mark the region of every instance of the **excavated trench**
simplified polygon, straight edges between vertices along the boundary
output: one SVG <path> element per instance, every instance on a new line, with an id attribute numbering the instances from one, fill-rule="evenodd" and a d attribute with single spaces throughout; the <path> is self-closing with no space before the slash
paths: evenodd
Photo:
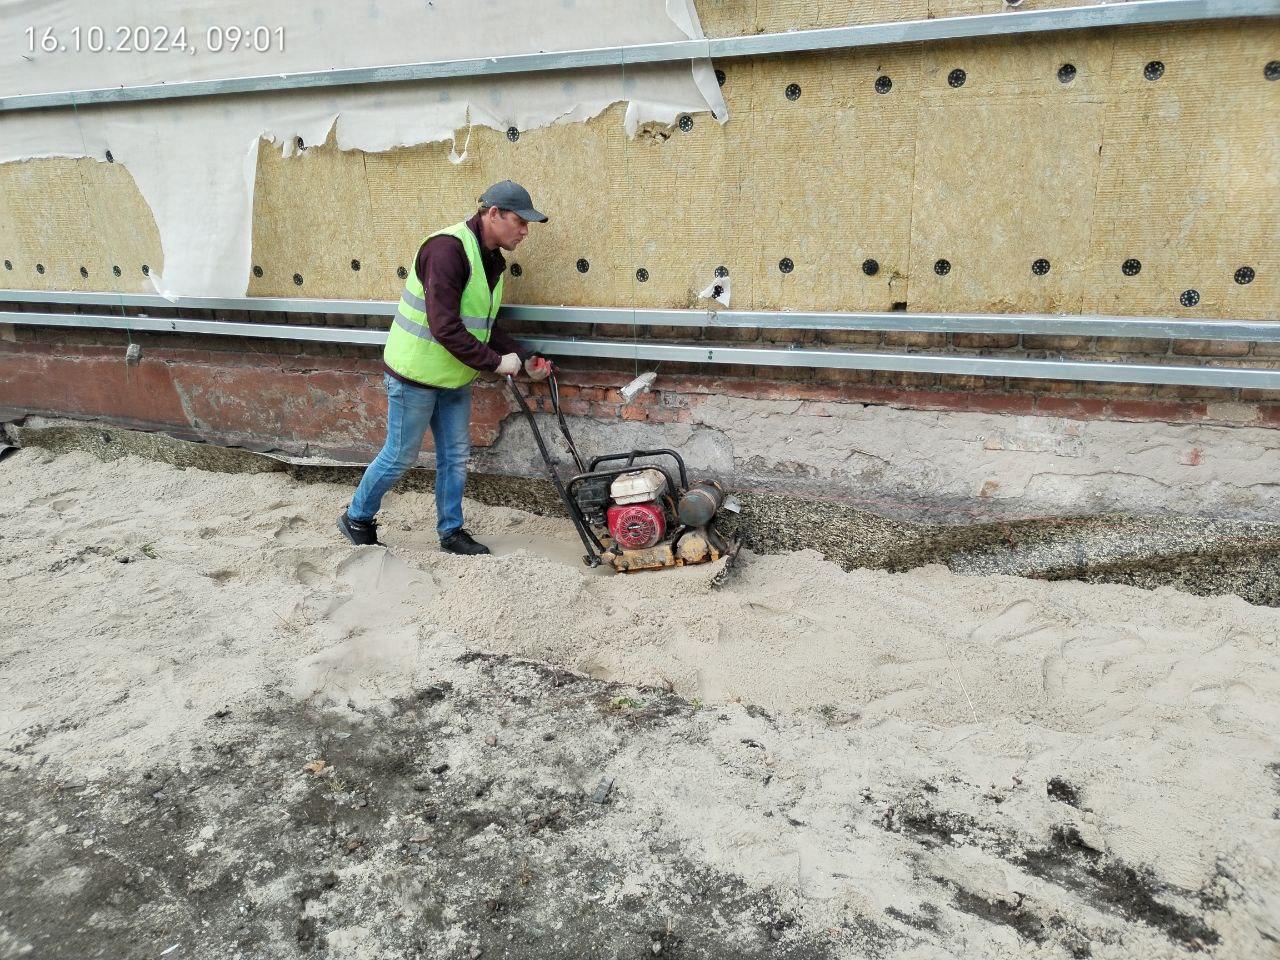
<path id="1" fill-rule="evenodd" d="M 746 547 L 763 554 L 810 548 L 848 569 L 861 567 L 899 572 L 930 564 L 943 564 L 956 573 L 978 576 L 1002 574 L 1042 579 L 1124 584 L 1151 589 L 1166 585 L 1200 596 L 1234 594 L 1255 605 L 1280 607 L 1280 524 L 1200 517 L 1105 514 L 1086 516 L 1043 516 L 980 522 L 923 522 L 870 512 L 842 499 L 737 489 L 744 511 L 734 524 Z M 180 466 L 223 472 L 285 472 L 303 482 L 357 483 L 362 468 L 286 462 L 265 454 L 178 439 L 164 434 L 35 419 L 5 425 L 9 444 L 40 447 L 57 452 L 80 449 L 107 461 L 130 454 Z M 466 495 L 478 501 L 550 516 L 565 515 L 551 483 L 543 478 L 471 474 Z M 433 470 L 412 470 L 400 481 L 404 489 L 430 491 L 433 486 Z"/>

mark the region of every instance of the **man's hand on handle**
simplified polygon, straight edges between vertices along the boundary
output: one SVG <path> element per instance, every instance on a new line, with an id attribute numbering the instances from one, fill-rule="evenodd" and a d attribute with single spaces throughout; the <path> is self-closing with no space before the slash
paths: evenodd
<path id="1" fill-rule="evenodd" d="M 500 376 L 513 376 L 519 373 L 521 367 L 521 363 L 518 354 L 514 353 L 503 354 L 500 363 L 495 372 Z"/>
<path id="2" fill-rule="evenodd" d="M 538 381 L 545 380 L 551 373 L 553 368 L 551 362 L 544 357 L 535 355 L 531 357 L 524 364 L 525 370 L 531 380 Z"/>

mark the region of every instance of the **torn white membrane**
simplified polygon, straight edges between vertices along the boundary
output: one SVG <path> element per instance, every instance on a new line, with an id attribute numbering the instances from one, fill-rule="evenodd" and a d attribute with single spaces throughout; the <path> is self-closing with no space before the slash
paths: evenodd
<path id="1" fill-rule="evenodd" d="M 716 278 L 703 290 L 699 294 L 700 299 L 711 299 L 717 301 L 727 308 L 730 304 L 730 278 L 726 276 L 722 278 Z"/>
<path id="2" fill-rule="evenodd" d="M 628 136 L 646 121 L 674 122 L 681 113 L 710 110 L 723 123 L 728 114 L 709 62 L 638 66 L 158 101 L 0 113 L 0 163 L 44 157 L 112 157 L 130 171 L 157 224 L 164 252 L 164 272 L 150 277 L 162 295 L 243 296 L 249 278 L 252 204 L 259 138 L 281 142 L 287 156 L 299 136 L 306 143 L 323 143 L 335 125 L 337 147 L 375 152 L 436 141 L 453 141 L 453 161 L 463 162 L 467 153 L 454 134 L 476 124 L 523 131 L 556 123 L 582 122 L 623 101 Z M 518 4 L 493 0 L 391 0 L 359 5 L 345 0 L 304 0 L 268 6 L 246 0 L 164 0 L 149 5 L 120 0 L 0 1 L 0 36 L 10 38 L 0 56 L 0 92 L 15 95 L 650 43 L 702 37 L 696 12 L 688 0 L 532 0 Z M 163 27 L 169 51 L 138 52 L 139 47 L 157 44 Z M 233 27 L 249 38 L 232 50 Z M 187 50 L 173 47 L 181 27 Z"/>

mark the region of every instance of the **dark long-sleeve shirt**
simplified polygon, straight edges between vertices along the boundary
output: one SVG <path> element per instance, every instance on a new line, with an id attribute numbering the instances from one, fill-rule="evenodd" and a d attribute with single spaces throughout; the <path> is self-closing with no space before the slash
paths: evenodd
<path id="1" fill-rule="evenodd" d="M 440 235 L 430 239 L 419 248 L 414 268 L 424 288 L 429 328 L 432 336 L 458 360 L 473 369 L 490 372 L 495 372 L 504 353 L 517 353 L 523 362 L 531 353 L 498 327 L 495 319 L 487 345 L 465 329 L 460 313 L 461 296 L 470 276 L 470 264 L 461 241 L 450 235 Z M 488 250 L 484 248 L 481 215 L 477 213 L 465 223 L 476 236 L 489 287 L 492 291 L 507 266 L 499 248 Z M 405 377 L 386 367 L 388 373 L 402 381 L 417 386 L 429 386 Z"/>

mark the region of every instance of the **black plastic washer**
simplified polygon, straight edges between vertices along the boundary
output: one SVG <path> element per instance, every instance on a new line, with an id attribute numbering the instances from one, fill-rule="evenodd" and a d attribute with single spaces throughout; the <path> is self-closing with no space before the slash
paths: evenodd
<path id="1" fill-rule="evenodd" d="M 723 70 L 717 68 L 715 71 L 715 75 L 719 86 L 723 87 L 726 81 L 726 75 Z"/>
<path id="2" fill-rule="evenodd" d="M 260 278 L 263 276 L 264 272 L 262 267 L 258 265 L 253 265 L 252 272 L 255 277 Z"/>
<path id="3" fill-rule="evenodd" d="M 36 272 L 39 274 L 44 274 L 45 268 L 42 263 L 36 263 Z"/>
<path id="4" fill-rule="evenodd" d="M 359 271 L 361 268 L 361 263 L 359 259 L 352 259 L 350 263 L 351 269 L 354 271 Z"/>
<path id="5" fill-rule="evenodd" d="M 642 267 L 637 269 L 636 276 L 637 281 L 642 283 L 647 281 L 649 278 L 649 272 L 644 268 Z"/>
<path id="6" fill-rule="evenodd" d="M 687 114 L 683 114 L 679 119 L 679 126 L 680 130 L 687 133 L 693 129 L 693 118 Z"/>
<path id="7" fill-rule="evenodd" d="M 141 270 L 144 276 L 149 276 L 150 270 L 149 265 L 144 263 L 141 267 Z"/>
<path id="8" fill-rule="evenodd" d="M 517 278 L 523 275 L 523 267 L 518 263 L 512 263 L 510 267 L 510 272 L 512 276 Z"/>
<path id="9" fill-rule="evenodd" d="M 795 83 L 790 83 L 785 89 L 784 96 L 791 101 L 797 101 L 801 95 L 801 88 L 799 84 Z"/>
<path id="10" fill-rule="evenodd" d="M 1143 73 L 1144 77 L 1149 81 L 1155 81 L 1161 78 L 1165 71 L 1165 66 L 1163 62 L 1158 60 L 1154 60 L 1147 63 L 1144 68 Z"/>
<path id="11" fill-rule="evenodd" d="M 1240 285 L 1246 285 L 1252 282 L 1255 278 L 1255 269 L 1249 266 L 1242 266 L 1235 271 L 1234 276 L 1235 282 Z"/>
<path id="12" fill-rule="evenodd" d="M 1194 289 L 1187 289 L 1180 294 L 1179 299 L 1180 304 L 1185 307 L 1194 307 L 1200 302 L 1200 295 L 1198 291 Z"/>
<path id="13" fill-rule="evenodd" d="M 515 142 L 519 140 L 520 136 L 520 131 L 514 126 L 509 126 L 506 132 L 507 139 L 511 142 Z"/>
<path id="14" fill-rule="evenodd" d="M 113 265 L 112 272 L 115 277 L 119 277 L 122 275 L 122 271 L 119 265 Z"/>
<path id="15" fill-rule="evenodd" d="M 720 265 L 715 268 L 714 273 L 714 277 L 720 278 L 729 277 L 729 272 L 726 266 Z"/>
<path id="16" fill-rule="evenodd" d="M 1280 80 L 1280 60 L 1271 60 L 1264 67 L 1264 78 L 1269 81 L 1275 81 Z"/>
<path id="17" fill-rule="evenodd" d="M 780 271 L 785 274 L 788 274 L 794 270 L 794 262 L 788 257 L 784 257 L 779 262 L 778 266 Z"/>
<path id="18" fill-rule="evenodd" d="M 109 149 L 105 151 L 105 157 L 108 163 L 114 163 L 114 159 L 113 152 Z"/>
<path id="19" fill-rule="evenodd" d="M 1122 273 L 1126 276 L 1130 277 L 1138 275 L 1141 271 L 1142 265 L 1140 260 L 1133 258 L 1128 258 L 1122 264 Z"/>
<path id="20" fill-rule="evenodd" d="M 295 273 L 293 276 L 293 281 L 295 285 L 299 286 L 303 285 L 303 278 L 301 274 Z"/>
<path id="21" fill-rule="evenodd" d="M 1077 68 L 1072 63 L 1066 63 L 1061 65 L 1057 72 L 1057 78 L 1063 84 L 1067 84 L 1073 81 L 1077 74 Z"/>
<path id="22" fill-rule="evenodd" d="M 951 265 L 949 261 L 945 259 L 938 259 L 934 265 L 934 272 L 939 276 L 945 276 L 951 271 Z"/>
<path id="23" fill-rule="evenodd" d="M 954 88 L 959 88 L 965 84 L 967 77 L 966 73 L 963 69 L 957 68 L 951 71 L 948 75 L 947 81 L 949 85 Z"/>
<path id="24" fill-rule="evenodd" d="M 1050 272 L 1051 266 L 1049 261 L 1044 258 L 1037 258 L 1033 263 L 1031 267 L 1032 273 L 1037 276 L 1042 276 Z"/>
<path id="25" fill-rule="evenodd" d="M 13 271 L 13 264 L 11 260 L 5 258 L 4 263 L 4 268 L 9 271 Z"/>
<path id="26" fill-rule="evenodd" d="M 890 77 L 886 75 L 882 75 L 876 78 L 874 85 L 875 92 L 882 95 L 888 93 L 892 90 L 893 83 Z"/>
<path id="27" fill-rule="evenodd" d="M 579 258 L 576 262 L 576 268 L 579 272 L 584 274 L 588 272 L 590 267 L 588 260 L 584 258 Z"/>
<path id="28" fill-rule="evenodd" d="M 407 279 L 408 273 L 407 269 L 403 266 L 398 267 L 396 272 L 398 277 L 403 280 L 403 279 Z"/>
<path id="29" fill-rule="evenodd" d="M 89 272 L 86 267 L 82 265 L 79 270 L 81 277 L 87 279 L 89 275 Z"/>
<path id="30" fill-rule="evenodd" d="M 865 259 L 862 264 L 862 271 L 867 276 L 874 276 L 878 273 L 880 268 L 878 262 L 874 259 Z"/>

